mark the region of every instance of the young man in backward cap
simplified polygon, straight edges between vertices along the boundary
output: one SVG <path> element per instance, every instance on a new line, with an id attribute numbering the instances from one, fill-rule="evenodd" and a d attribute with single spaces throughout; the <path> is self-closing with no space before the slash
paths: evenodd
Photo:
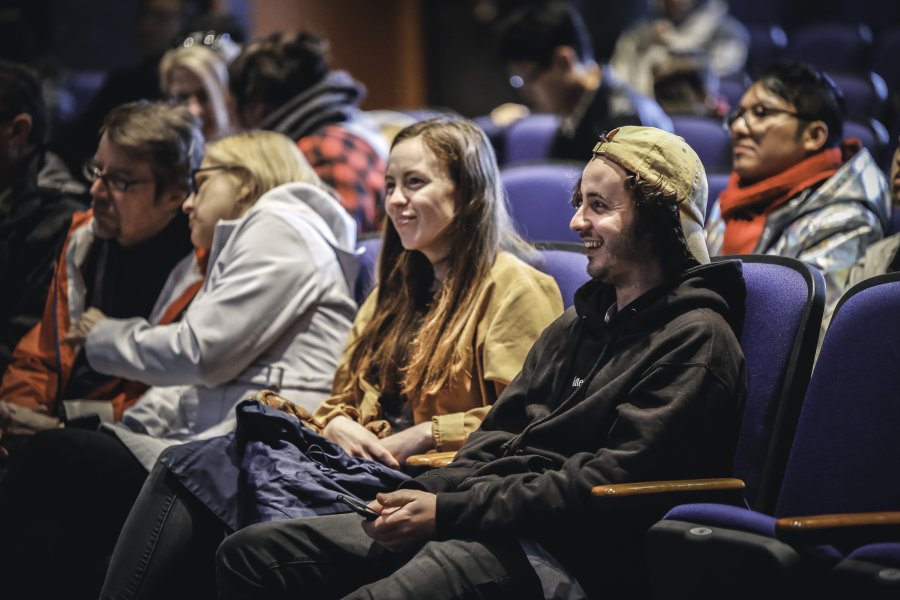
<path id="1" fill-rule="evenodd" d="M 729 472 L 745 390 L 743 356 L 736 337 L 742 324 L 745 290 L 739 262 L 710 263 L 701 230 L 707 195 L 706 174 L 696 154 L 681 138 L 654 128 L 629 126 L 610 131 L 596 145 L 572 200 L 575 212 L 570 225 L 584 241 L 591 280 L 575 293 L 575 306 L 547 328 L 530 352 L 522 370 L 451 463 L 413 479 L 393 493 L 381 494 L 369 506 L 381 516 L 365 523 L 356 513 L 257 524 L 228 537 L 219 549 L 217 569 L 220 598 L 296 597 L 301 598 L 460 598 L 541 598 L 560 587 L 594 597 L 628 581 L 634 571 L 646 522 L 621 509 L 603 513 L 591 508 L 591 487 L 608 483 L 720 476 Z"/>

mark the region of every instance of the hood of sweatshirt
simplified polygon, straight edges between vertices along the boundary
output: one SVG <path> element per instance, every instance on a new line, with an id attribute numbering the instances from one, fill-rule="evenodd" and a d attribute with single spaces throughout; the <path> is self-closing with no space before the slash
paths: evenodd
<path id="1" fill-rule="evenodd" d="M 612 285 L 593 280 L 578 289 L 574 297 L 574 310 L 590 330 L 612 327 L 639 330 L 646 328 L 655 329 L 675 316 L 691 309 L 708 308 L 720 314 L 731 327 L 736 336 L 740 337 L 744 317 L 746 292 L 742 271 L 742 264 L 734 259 L 692 267 L 684 271 L 676 278 L 666 281 L 645 293 L 612 316 L 609 323 L 605 322 L 606 312 L 615 302 L 615 291 Z"/>

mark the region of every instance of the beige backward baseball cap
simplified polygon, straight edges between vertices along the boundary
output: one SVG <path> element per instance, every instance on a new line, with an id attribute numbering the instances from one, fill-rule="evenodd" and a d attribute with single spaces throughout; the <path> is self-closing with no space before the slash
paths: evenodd
<path id="1" fill-rule="evenodd" d="M 703 265 L 710 262 L 703 229 L 708 193 L 708 185 L 705 170 L 698 156 L 682 137 L 653 127 L 623 126 L 612 130 L 605 134 L 593 149 L 594 156 L 604 156 L 646 181 L 657 183 L 666 194 L 675 196 L 679 209 L 680 220 L 688 249 L 697 261 Z"/>

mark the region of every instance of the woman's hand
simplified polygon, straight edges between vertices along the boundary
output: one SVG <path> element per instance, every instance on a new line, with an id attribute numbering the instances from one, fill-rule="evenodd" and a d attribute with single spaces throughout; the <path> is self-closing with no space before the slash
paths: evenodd
<path id="1" fill-rule="evenodd" d="M 373 433 L 355 421 L 342 415 L 331 420 L 323 430 L 323 434 L 326 438 L 340 446 L 350 455 L 375 460 L 395 469 L 399 469 L 400 465 L 391 453 Z"/>
<path id="2" fill-rule="evenodd" d="M 381 444 L 389 451 L 400 465 L 404 465 L 406 460 L 409 456 L 426 452 L 434 447 L 434 441 L 432 431 L 432 422 L 428 421 L 394 434 L 380 440 Z"/>
<path id="3" fill-rule="evenodd" d="M 101 321 L 107 318 L 105 314 L 97 308 L 91 307 L 86 310 L 79 321 L 71 325 L 70 331 L 63 337 L 63 342 L 72 345 L 83 345 L 90 331 Z"/>

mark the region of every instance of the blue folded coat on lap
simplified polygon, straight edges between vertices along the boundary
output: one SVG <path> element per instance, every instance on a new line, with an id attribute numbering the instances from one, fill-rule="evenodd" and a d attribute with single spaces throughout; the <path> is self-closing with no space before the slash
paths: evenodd
<path id="1" fill-rule="evenodd" d="M 243 401 L 236 408 L 237 426 L 235 431 L 225 436 L 190 442 L 167 449 L 159 458 L 189 491 L 221 518 L 230 529 L 236 530 L 258 522 L 349 512 L 348 506 L 335 500 L 338 493 L 368 502 L 379 492 L 393 490 L 410 477 L 378 462 L 349 456 L 338 446 L 306 427 L 294 416 L 255 401 Z"/>

